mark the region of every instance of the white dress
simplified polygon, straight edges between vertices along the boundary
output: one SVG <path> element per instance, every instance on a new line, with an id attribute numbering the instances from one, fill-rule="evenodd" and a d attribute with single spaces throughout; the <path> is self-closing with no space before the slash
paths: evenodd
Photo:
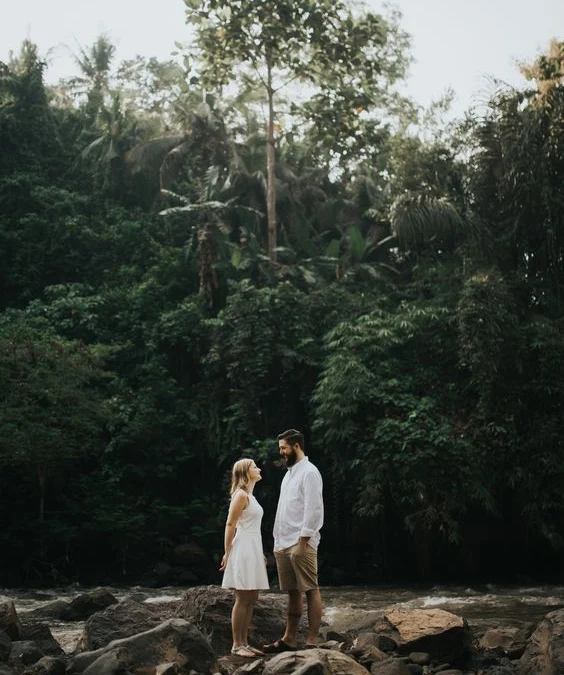
<path id="1" fill-rule="evenodd" d="M 236 530 L 223 578 L 222 587 L 239 590 L 260 590 L 269 589 L 269 584 L 263 552 L 261 532 L 261 522 L 263 514 L 263 509 L 253 495 L 249 494 L 248 504 L 241 514 L 237 523 Z"/>

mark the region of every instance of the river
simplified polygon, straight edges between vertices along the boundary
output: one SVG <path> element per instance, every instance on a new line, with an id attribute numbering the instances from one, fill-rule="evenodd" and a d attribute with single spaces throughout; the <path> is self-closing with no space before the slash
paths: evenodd
<path id="1" fill-rule="evenodd" d="M 366 586 L 329 587 L 321 589 L 324 603 L 324 621 L 335 630 L 340 632 L 366 626 L 381 608 L 392 606 L 412 608 L 441 608 L 463 617 L 467 620 L 476 637 L 480 637 L 487 629 L 498 626 L 523 626 L 540 621 L 548 612 L 564 607 L 564 586 L 544 586 L 510 587 L 488 585 L 467 587 L 451 586 L 418 587 Z M 0 596 L 11 598 L 14 602 L 18 613 L 23 618 L 26 613 L 56 599 L 69 601 L 78 595 L 91 589 L 78 586 L 37 591 L 20 589 L 0 589 Z M 175 602 L 181 599 L 184 589 L 177 587 L 156 588 L 132 587 L 106 587 L 120 600 L 134 593 L 145 595 L 145 602 Z M 79 622 L 66 623 L 48 620 L 51 631 L 66 652 L 72 652 L 84 625 Z"/>

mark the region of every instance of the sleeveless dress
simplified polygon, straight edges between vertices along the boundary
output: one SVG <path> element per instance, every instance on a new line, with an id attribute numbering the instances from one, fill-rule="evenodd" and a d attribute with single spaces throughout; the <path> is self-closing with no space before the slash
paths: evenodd
<path id="1" fill-rule="evenodd" d="M 239 590 L 258 590 L 269 589 L 269 585 L 262 545 L 261 529 L 261 522 L 263 514 L 263 509 L 253 495 L 249 494 L 248 504 L 241 514 L 237 523 L 236 532 L 223 577 L 222 587 Z"/>

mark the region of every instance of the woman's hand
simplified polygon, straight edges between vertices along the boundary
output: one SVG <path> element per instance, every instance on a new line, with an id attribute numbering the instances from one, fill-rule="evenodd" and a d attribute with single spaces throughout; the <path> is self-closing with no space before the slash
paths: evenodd
<path id="1" fill-rule="evenodd" d="M 228 558 L 228 554 L 227 553 L 223 555 L 220 566 L 219 571 L 224 571 L 226 567 Z"/>

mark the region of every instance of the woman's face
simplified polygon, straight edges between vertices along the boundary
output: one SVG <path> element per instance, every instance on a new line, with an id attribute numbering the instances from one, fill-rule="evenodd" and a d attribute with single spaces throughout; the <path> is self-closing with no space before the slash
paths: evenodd
<path id="1" fill-rule="evenodd" d="M 261 469 L 257 467 L 256 463 L 253 461 L 250 466 L 249 469 L 249 476 L 250 480 L 256 482 L 262 479 L 261 473 Z"/>

